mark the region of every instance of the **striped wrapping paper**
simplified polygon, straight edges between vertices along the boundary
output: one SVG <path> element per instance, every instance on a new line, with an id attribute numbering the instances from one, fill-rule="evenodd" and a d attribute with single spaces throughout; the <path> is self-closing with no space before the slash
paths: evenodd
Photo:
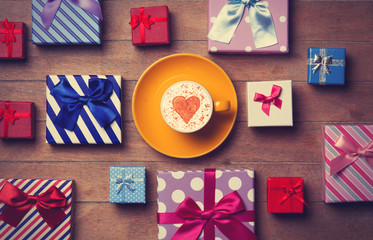
<path id="1" fill-rule="evenodd" d="M 68 144 L 118 144 L 122 142 L 121 125 L 121 76 L 117 75 L 47 75 L 46 80 L 47 111 L 46 122 L 46 139 L 47 143 Z M 77 121 L 77 124 L 72 132 L 57 125 L 53 122 L 60 110 L 61 106 L 50 93 L 53 88 L 62 78 L 66 78 L 69 82 L 72 88 L 81 96 L 88 92 L 88 82 L 91 77 L 96 77 L 104 79 L 107 79 L 113 83 L 113 93 L 110 98 L 106 103 L 108 105 L 117 112 L 118 116 L 112 123 L 104 128 L 101 127 L 92 114 L 86 105 L 84 107 Z"/>
<path id="2" fill-rule="evenodd" d="M 13 239 L 43 240 L 52 239 L 66 240 L 71 239 L 72 231 L 72 217 L 73 213 L 72 211 L 73 197 L 72 180 L 56 180 L 34 179 L 0 179 L 0 188 L 8 181 L 29 195 L 38 195 L 48 190 L 53 185 L 57 187 L 67 198 L 67 207 L 63 209 L 65 211 L 66 215 L 65 219 L 57 226 L 53 229 L 50 228 L 40 215 L 34 205 L 24 217 L 17 227 L 13 227 L 2 221 L 0 221 L 0 239 L 8 240 Z M 5 207 L 5 203 L 0 203 L 0 214 Z"/>
<path id="3" fill-rule="evenodd" d="M 70 0 L 62 0 L 60 7 L 55 16 L 49 29 L 46 30 L 41 20 L 41 14 L 47 0 L 32 0 L 32 42 L 35 44 L 42 44 L 40 45 L 49 44 L 101 44 L 101 40 L 100 36 L 101 32 L 101 20 L 96 16 L 71 3 Z"/>
<path id="4" fill-rule="evenodd" d="M 323 127 L 323 180 L 323 199 L 326 203 L 349 202 L 373 201 L 373 170 L 367 163 L 364 158 L 360 157 L 353 163 L 334 175 L 330 176 L 330 161 L 344 152 L 334 146 L 336 143 L 341 134 L 345 135 L 351 142 L 360 147 L 366 147 L 369 143 L 373 141 L 373 125 L 327 125 Z"/>

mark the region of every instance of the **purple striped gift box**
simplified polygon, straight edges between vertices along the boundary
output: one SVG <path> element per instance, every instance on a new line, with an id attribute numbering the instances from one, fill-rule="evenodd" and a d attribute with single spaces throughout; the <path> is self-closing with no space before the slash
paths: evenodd
<path id="1" fill-rule="evenodd" d="M 24 192 L 29 195 L 39 195 L 45 192 L 53 186 L 59 189 L 65 196 L 67 200 L 67 206 L 62 209 L 66 215 L 66 216 L 57 226 L 52 229 L 41 216 L 37 210 L 35 205 L 29 210 L 18 225 L 14 227 L 0 220 L 0 239 L 26 239 L 30 240 L 43 239 L 54 239 L 67 240 L 72 238 L 72 227 L 73 193 L 73 180 L 57 180 L 35 179 L 12 179 L 0 178 L 0 192 L 6 182 L 9 182 Z M 0 213 L 3 212 L 6 205 L 0 201 Z"/>
<path id="2" fill-rule="evenodd" d="M 324 125 L 323 130 L 323 199 L 326 203 L 351 202 L 373 201 L 373 125 Z"/>

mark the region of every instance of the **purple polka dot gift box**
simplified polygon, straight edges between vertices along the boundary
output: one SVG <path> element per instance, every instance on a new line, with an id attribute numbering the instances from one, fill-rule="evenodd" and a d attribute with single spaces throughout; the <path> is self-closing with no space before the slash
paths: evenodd
<path id="1" fill-rule="evenodd" d="M 257 239 L 254 230 L 255 223 L 254 192 L 254 170 L 250 169 L 218 170 L 212 169 L 204 169 L 206 170 L 184 171 L 159 171 L 157 176 L 158 188 L 158 213 L 157 217 L 158 229 L 158 240 L 181 239 L 216 239 L 225 240 L 229 239 L 242 240 L 250 240 Z"/>
<path id="2" fill-rule="evenodd" d="M 289 52 L 288 40 L 289 16 L 288 14 L 289 4 L 288 0 L 229 0 L 208 0 L 208 49 L 209 53 L 222 53 L 245 54 L 285 54 Z"/>

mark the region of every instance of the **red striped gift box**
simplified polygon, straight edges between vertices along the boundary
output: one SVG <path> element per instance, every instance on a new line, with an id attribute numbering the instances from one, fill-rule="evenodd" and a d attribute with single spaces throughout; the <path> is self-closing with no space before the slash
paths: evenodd
<path id="1" fill-rule="evenodd" d="M 373 125 L 325 125 L 323 129 L 323 200 L 327 203 L 352 202 L 373 201 L 373 152 L 372 148 L 373 134 Z M 333 168 L 339 171 L 332 170 L 331 175 L 331 165 L 338 165 L 343 167 Z M 348 162 L 347 159 L 353 159 Z"/>
<path id="2" fill-rule="evenodd" d="M 1 195 L 1 190 L 6 182 L 9 182 L 24 192 L 29 195 L 39 195 L 45 192 L 53 186 L 59 189 L 65 196 L 67 200 L 67 206 L 61 209 L 65 212 L 66 216 L 57 226 L 52 229 L 41 216 L 37 210 L 35 205 L 29 210 L 18 225 L 14 227 L 0 220 L 0 239 L 61 239 L 66 240 L 72 238 L 73 192 L 73 180 L 58 180 L 36 179 L 12 179 L 0 178 L 0 193 Z M 3 212 L 6 205 L 0 201 L 0 213 Z"/>

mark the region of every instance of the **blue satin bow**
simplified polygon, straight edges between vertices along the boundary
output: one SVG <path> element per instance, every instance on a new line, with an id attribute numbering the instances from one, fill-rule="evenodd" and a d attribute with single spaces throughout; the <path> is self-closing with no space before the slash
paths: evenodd
<path id="1" fill-rule="evenodd" d="M 117 184 L 119 184 L 115 191 L 118 195 L 121 192 L 125 185 L 129 191 L 134 192 L 136 189 L 132 186 L 130 185 L 134 184 L 135 180 L 133 177 L 133 174 L 130 174 L 123 178 L 116 175 L 115 174 L 116 179 L 115 180 L 111 180 L 113 181 Z"/>
<path id="2" fill-rule="evenodd" d="M 266 5 L 258 0 L 230 0 L 221 10 L 217 18 L 208 35 L 208 38 L 212 40 L 228 44 L 232 39 L 244 13 L 245 7 L 248 7 L 248 15 L 250 20 L 250 24 L 253 35 L 255 46 L 257 49 L 274 45 L 278 43 L 277 37 L 272 17 L 270 12 Z"/>
<path id="3" fill-rule="evenodd" d="M 73 130 L 84 105 L 87 105 L 89 109 L 101 127 L 104 127 L 113 121 L 118 115 L 105 103 L 110 97 L 113 91 L 113 85 L 109 80 L 96 78 L 89 79 L 89 95 L 81 96 L 72 88 L 67 79 L 64 78 L 52 89 L 51 94 L 56 100 L 62 104 L 60 112 L 54 121 L 54 123 L 62 127 L 71 131 Z"/>

